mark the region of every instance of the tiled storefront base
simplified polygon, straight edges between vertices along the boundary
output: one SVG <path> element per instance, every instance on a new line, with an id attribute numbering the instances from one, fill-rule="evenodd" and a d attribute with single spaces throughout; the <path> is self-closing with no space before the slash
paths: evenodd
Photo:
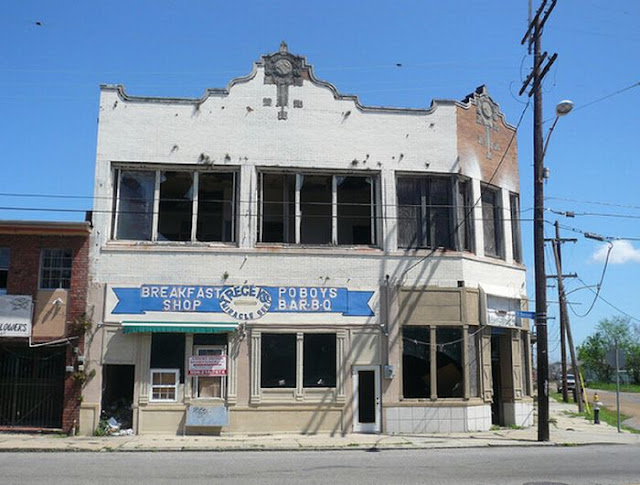
<path id="1" fill-rule="evenodd" d="M 508 403 L 504 403 L 505 423 L 517 426 L 526 427 L 533 426 L 534 422 L 534 417 L 533 402 L 527 401 L 517 401 L 519 402 Z"/>
<path id="2" fill-rule="evenodd" d="M 491 426 L 491 405 L 480 405 L 465 407 L 446 407 L 442 406 L 434 407 L 423 406 L 419 407 L 391 407 L 385 408 L 385 426 L 384 431 L 388 433 L 445 433 L 479 431 L 489 430 Z"/>

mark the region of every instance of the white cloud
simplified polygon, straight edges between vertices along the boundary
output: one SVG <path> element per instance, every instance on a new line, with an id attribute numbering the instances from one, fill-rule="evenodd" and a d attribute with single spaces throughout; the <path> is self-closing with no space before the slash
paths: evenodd
<path id="1" fill-rule="evenodd" d="M 632 244 L 628 241 L 623 240 L 613 241 L 613 247 L 609 259 L 609 263 L 614 264 L 623 264 L 636 262 L 640 262 L 640 249 L 634 248 Z M 605 262 L 608 250 L 608 245 L 602 245 L 594 252 L 591 258 L 593 262 Z"/>

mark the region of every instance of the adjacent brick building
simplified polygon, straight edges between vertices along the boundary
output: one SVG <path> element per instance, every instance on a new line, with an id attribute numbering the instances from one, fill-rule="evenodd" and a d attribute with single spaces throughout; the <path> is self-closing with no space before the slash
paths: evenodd
<path id="1" fill-rule="evenodd" d="M 0 427 L 12 429 L 59 429 L 71 434 L 78 426 L 82 389 L 89 376 L 84 369 L 85 330 L 90 326 L 90 319 L 86 314 L 87 279 L 90 223 L 15 221 L 0 221 Z"/>

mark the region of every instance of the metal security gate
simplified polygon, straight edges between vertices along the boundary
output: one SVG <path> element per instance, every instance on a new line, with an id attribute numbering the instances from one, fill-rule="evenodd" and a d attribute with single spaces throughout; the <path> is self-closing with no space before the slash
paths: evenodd
<path id="1" fill-rule="evenodd" d="M 20 427 L 61 428 L 64 392 L 65 360 L 66 349 L 62 347 L 54 348 L 32 348 L 5 344 L 0 346 L 0 426 Z"/>

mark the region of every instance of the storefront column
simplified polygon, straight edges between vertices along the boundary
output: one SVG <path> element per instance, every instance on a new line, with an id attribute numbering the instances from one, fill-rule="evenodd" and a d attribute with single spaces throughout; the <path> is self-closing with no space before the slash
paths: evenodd
<path id="1" fill-rule="evenodd" d="M 463 398 L 467 401 L 470 397 L 470 383 L 469 360 L 469 355 L 468 351 L 469 341 L 468 343 L 469 335 L 469 329 L 468 325 L 464 325 L 463 328 L 462 362 L 463 368 L 463 383 L 464 387 L 463 394 Z"/>
<path id="2" fill-rule="evenodd" d="M 252 404 L 259 404 L 261 399 L 260 386 L 260 368 L 261 364 L 260 353 L 260 346 L 261 332 L 257 330 L 251 330 L 251 360 L 250 364 L 251 368 L 251 393 L 250 400 Z"/>
<path id="3" fill-rule="evenodd" d="M 337 344 L 336 354 L 337 366 L 337 397 L 337 401 L 342 403 L 346 401 L 345 385 L 347 368 L 347 362 L 345 358 L 345 344 L 347 332 L 343 330 L 336 332 Z"/>
<path id="4" fill-rule="evenodd" d="M 303 383 L 303 352 L 304 334 L 301 332 L 297 332 L 296 337 L 296 382 L 295 399 L 298 401 L 302 401 L 304 398 Z"/>
<path id="5" fill-rule="evenodd" d="M 430 386 L 431 388 L 430 399 L 434 401 L 437 400 L 437 359 L 436 330 L 436 326 L 430 326 L 430 349 L 429 347 L 430 355 Z"/>
<path id="6" fill-rule="evenodd" d="M 227 354 L 228 373 L 227 376 L 227 404 L 232 405 L 237 404 L 237 365 L 239 352 L 239 348 L 241 343 L 240 331 L 229 335 Z"/>

